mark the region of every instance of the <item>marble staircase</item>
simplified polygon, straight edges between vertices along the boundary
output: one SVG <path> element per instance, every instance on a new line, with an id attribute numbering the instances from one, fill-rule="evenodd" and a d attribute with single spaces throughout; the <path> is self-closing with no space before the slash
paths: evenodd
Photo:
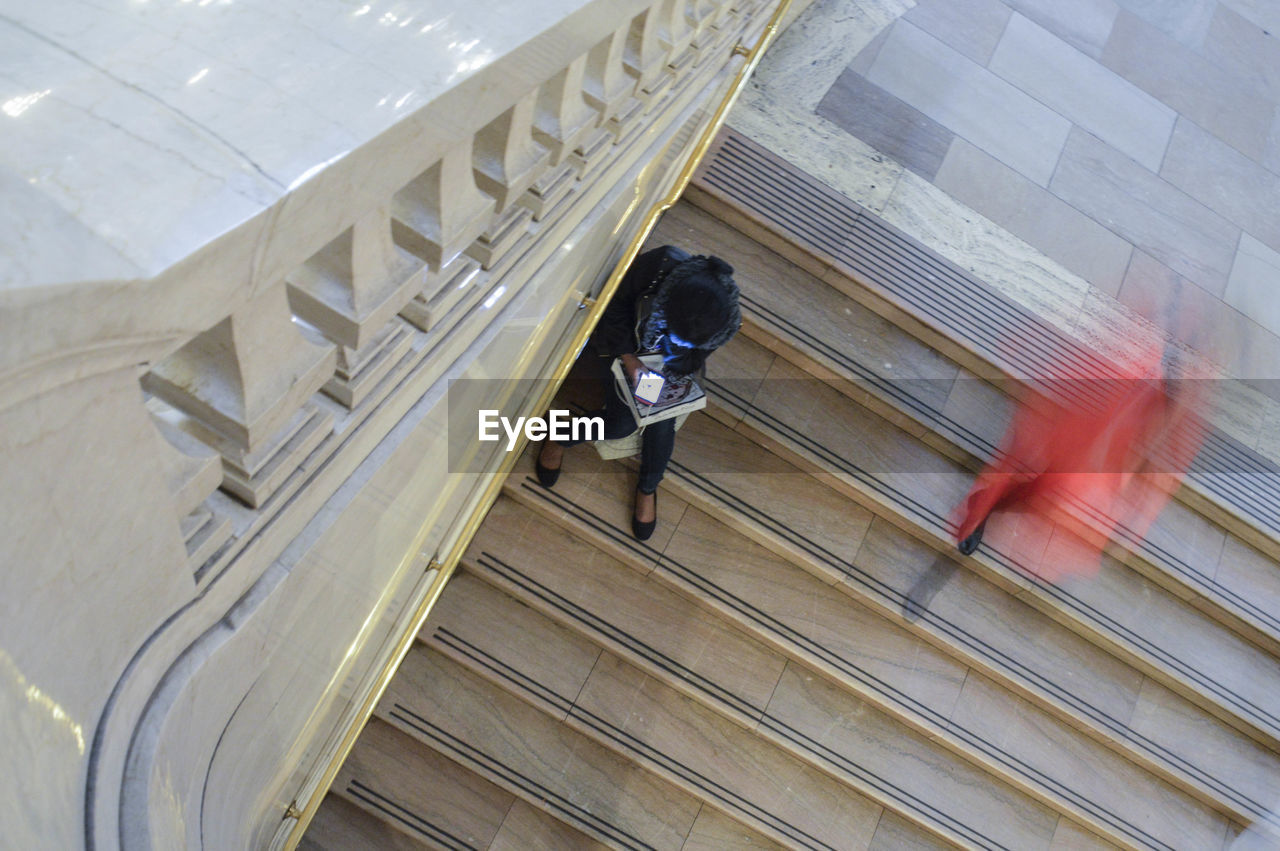
<path id="1" fill-rule="evenodd" d="M 945 345 L 935 322 L 866 292 L 867 281 L 839 272 L 786 228 L 704 182 L 661 221 L 651 243 L 675 242 L 732 259 L 743 291 L 744 332 L 709 362 L 712 406 L 684 425 L 659 500 L 659 531 L 645 544 L 629 536 L 632 472 L 582 447 L 571 452 L 554 490 L 536 485 L 530 452 L 510 478 L 304 841 L 313 848 L 1094 848 L 1211 849 L 1230 848 L 1246 825 L 1269 821 L 1280 784 L 1280 629 L 1275 628 L 1277 573 L 1265 524 L 1225 499 L 1172 502 L 1148 537 L 1120 540 L 1103 555 L 1097 576 L 1048 583 L 1038 576 L 1058 556 L 1061 536 L 1018 520 L 994 523 L 975 557 L 959 558 L 946 532 L 946 517 L 1002 434 L 1009 402 L 961 331 Z"/>

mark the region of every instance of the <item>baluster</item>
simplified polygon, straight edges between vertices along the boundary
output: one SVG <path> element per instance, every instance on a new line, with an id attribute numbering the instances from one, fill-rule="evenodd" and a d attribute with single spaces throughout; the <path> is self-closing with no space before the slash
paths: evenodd
<path id="1" fill-rule="evenodd" d="M 516 203 L 545 169 L 553 153 L 533 140 L 533 127 L 538 91 L 533 90 L 478 133 L 475 142 L 474 169 L 476 182 L 483 191 L 495 198 L 497 216 L 488 228 L 467 251 L 489 269 L 526 234 L 532 211 L 529 207 Z"/>
<path id="2" fill-rule="evenodd" d="M 552 152 L 552 165 L 560 165 L 590 132 L 599 119 L 598 113 L 588 105 L 584 97 L 584 82 L 587 59 L 586 54 L 572 61 L 569 65 L 541 87 L 536 106 L 533 132 L 535 140 Z"/>
<path id="3" fill-rule="evenodd" d="M 677 87 L 691 78 L 690 72 L 693 68 L 696 54 L 690 47 L 695 31 L 688 19 L 687 12 L 688 0 L 662 0 L 658 7 L 659 11 L 659 36 L 668 56 L 667 67 L 672 76 Z"/>
<path id="4" fill-rule="evenodd" d="M 163 440 L 159 441 L 161 466 L 171 495 L 175 516 L 187 552 L 188 562 L 197 581 L 202 579 L 210 559 L 230 540 L 232 533 L 230 521 L 204 503 L 221 485 L 222 471 L 219 454 L 183 429 L 179 423 L 186 416 L 156 397 L 145 403 L 153 423 Z"/>
<path id="5" fill-rule="evenodd" d="M 442 271 L 489 226 L 496 202 L 477 188 L 472 163 L 473 140 L 469 139 L 447 152 L 440 160 L 398 192 L 392 199 L 393 234 L 397 243 L 428 262 L 434 271 Z"/>
<path id="6" fill-rule="evenodd" d="M 663 98 L 673 79 L 667 71 L 668 51 L 661 38 L 661 8 L 666 4 L 666 0 L 660 0 L 657 4 L 634 18 L 629 29 L 623 67 L 637 80 L 637 95 L 645 105 L 646 111 L 650 111 Z"/>
<path id="7" fill-rule="evenodd" d="M 584 96 L 589 104 L 601 113 L 603 127 L 613 135 L 615 143 L 624 144 L 643 127 L 636 119 L 643 113 L 643 103 L 635 96 L 636 82 L 626 71 L 624 60 L 630 27 L 629 23 L 595 46 L 588 54 L 587 72 L 584 84 Z"/>
<path id="8" fill-rule="evenodd" d="M 426 286 L 426 262 L 393 242 L 390 208 L 385 204 L 364 216 L 286 277 L 292 311 L 339 345 L 336 374 L 325 385 L 323 391 L 351 409 L 360 404 L 377 383 L 403 357 L 413 343 L 411 331 L 391 319 Z"/>
<path id="9" fill-rule="evenodd" d="M 144 388 L 195 419 L 204 428 L 200 438 L 219 451 L 223 459 L 223 487 L 253 507 L 260 507 L 332 429 L 333 417 L 308 400 L 333 374 L 336 358 L 335 347 L 307 341 L 291 319 L 284 280 L 264 290 L 211 329 L 205 331 L 159 363 L 143 378 Z"/>
<path id="10" fill-rule="evenodd" d="M 557 109 L 562 117 L 567 114 L 579 114 L 587 119 L 587 127 L 570 143 L 566 143 L 567 155 L 565 159 L 577 168 L 577 178 L 589 181 L 608 159 L 607 155 L 614 141 L 613 133 L 600 127 L 607 116 L 591 105 L 587 95 L 586 78 L 590 52 L 571 63 L 564 73 L 551 81 L 543 92 L 547 109 L 544 116 Z M 571 121 L 563 117 L 555 121 L 555 126 L 565 128 Z M 546 132 L 535 123 L 535 134 Z"/>
<path id="11" fill-rule="evenodd" d="M 728 30 L 724 24 L 729 11 L 729 3 L 715 0 L 690 0 L 687 10 L 690 22 L 695 30 L 691 45 L 697 53 L 695 63 L 700 66 L 709 58 L 719 53 L 719 49 L 728 41 Z"/>
<path id="12" fill-rule="evenodd" d="M 496 201 L 478 190 L 472 162 L 473 140 L 468 140 L 445 154 L 442 159 L 396 194 L 392 202 L 392 229 L 395 242 L 432 264 L 423 290 L 400 314 L 423 330 L 430 330 L 447 311 L 432 307 L 440 298 L 453 296 L 460 279 L 462 290 L 474 283 L 480 264 L 462 252 L 490 226 Z"/>
<path id="13" fill-rule="evenodd" d="M 533 90 L 477 134 L 474 146 L 474 163 L 475 179 L 482 190 L 495 199 L 497 213 L 506 212 L 528 187 L 551 158 L 551 151 L 533 141 L 533 126 L 539 91 Z"/>
<path id="14" fill-rule="evenodd" d="M 542 86 L 538 95 L 533 131 L 535 140 L 551 151 L 551 167 L 537 178 L 521 201 L 533 211 L 535 221 L 545 219 L 573 190 L 583 159 L 570 160 L 570 155 L 585 140 L 595 144 L 593 132 L 600 115 L 585 102 L 583 88 L 587 56 L 580 57 Z"/>

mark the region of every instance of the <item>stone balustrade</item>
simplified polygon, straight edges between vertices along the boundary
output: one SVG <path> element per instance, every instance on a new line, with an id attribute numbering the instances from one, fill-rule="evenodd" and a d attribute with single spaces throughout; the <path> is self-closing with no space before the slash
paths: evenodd
<path id="1" fill-rule="evenodd" d="M 48 85 L 32 70 L 15 84 L 32 90 L 31 119 L 4 146 L 0 185 L 19 177 L 29 219 L 4 237 L 13 248 L 0 263 L 0 453 L 6 472 L 0 656 L 0 736 L 17 745 L 0 792 L 6 836 L 23 847 L 259 847 L 284 844 L 293 826 L 285 810 L 316 795 L 315 782 L 434 577 L 428 564 L 464 516 L 501 456 L 449 422 L 449 380 L 546 377 L 581 319 L 580 299 L 597 291 L 654 204 L 665 193 L 742 60 L 732 48 L 757 40 L 773 5 L 742 0 L 572 0 L 507 8 L 508 21 L 463 4 L 349 5 L 335 1 L 298 8 L 309 27 L 265 13 L 190 5 L 89 22 L 138 49 L 168 44 L 168 58 L 95 77 L 73 62 Z M 33 68 L 95 49 L 37 9 L 11 27 Z M 290 94 L 267 49 L 296 54 L 341 50 Z M 131 129 L 107 138 L 75 173 L 59 157 L 100 118 Z M 491 384 L 494 405 L 513 412 L 531 404 L 534 385 Z M 210 60 L 185 41 L 201 12 L 212 24 Z M 134 100 L 134 112 L 114 117 L 85 106 L 109 95 Z M 262 49 L 253 57 L 234 54 L 242 38 Z M 149 165 L 167 179 L 140 184 Z"/>

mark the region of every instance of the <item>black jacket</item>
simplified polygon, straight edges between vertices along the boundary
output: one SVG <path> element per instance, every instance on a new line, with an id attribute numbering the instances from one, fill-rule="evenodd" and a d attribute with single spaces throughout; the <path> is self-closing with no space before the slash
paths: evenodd
<path id="1" fill-rule="evenodd" d="M 684 263 L 698 259 L 675 246 L 661 246 L 638 256 L 633 262 L 599 321 L 593 336 L 593 349 L 604 358 L 645 351 L 641 341 L 648 341 L 665 354 L 664 371 L 673 376 L 689 375 L 701 371 L 708 354 L 731 339 L 741 325 L 738 303 L 738 288 L 730 278 L 716 279 L 725 290 L 731 307 L 730 318 L 722 328 L 702 345 L 695 347 L 677 346 L 664 337 L 665 321 L 663 310 L 666 289 L 673 279 L 671 273 Z"/>

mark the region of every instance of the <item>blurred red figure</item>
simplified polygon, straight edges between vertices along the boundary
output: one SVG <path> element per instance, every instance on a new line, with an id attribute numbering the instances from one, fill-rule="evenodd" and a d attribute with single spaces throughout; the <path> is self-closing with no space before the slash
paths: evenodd
<path id="1" fill-rule="evenodd" d="M 977 549 L 991 513 L 1003 510 L 1037 514 L 1072 533 L 1037 572 L 1050 582 L 1068 575 L 1096 572 L 1101 551 L 1121 524 L 1130 537 L 1141 539 L 1182 479 L 1200 446 L 1202 431 L 1195 413 L 1201 381 L 1168 379 L 1159 350 L 1137 355 L 1121 379 L 1077 381 L 1071 389 L 1088 391 L 1085 403 L 1032 405 L 1022 402 L 1012 419 L 999 455 L 979 476 L 951 519 L 960 552 L 968 556 Z"/>

